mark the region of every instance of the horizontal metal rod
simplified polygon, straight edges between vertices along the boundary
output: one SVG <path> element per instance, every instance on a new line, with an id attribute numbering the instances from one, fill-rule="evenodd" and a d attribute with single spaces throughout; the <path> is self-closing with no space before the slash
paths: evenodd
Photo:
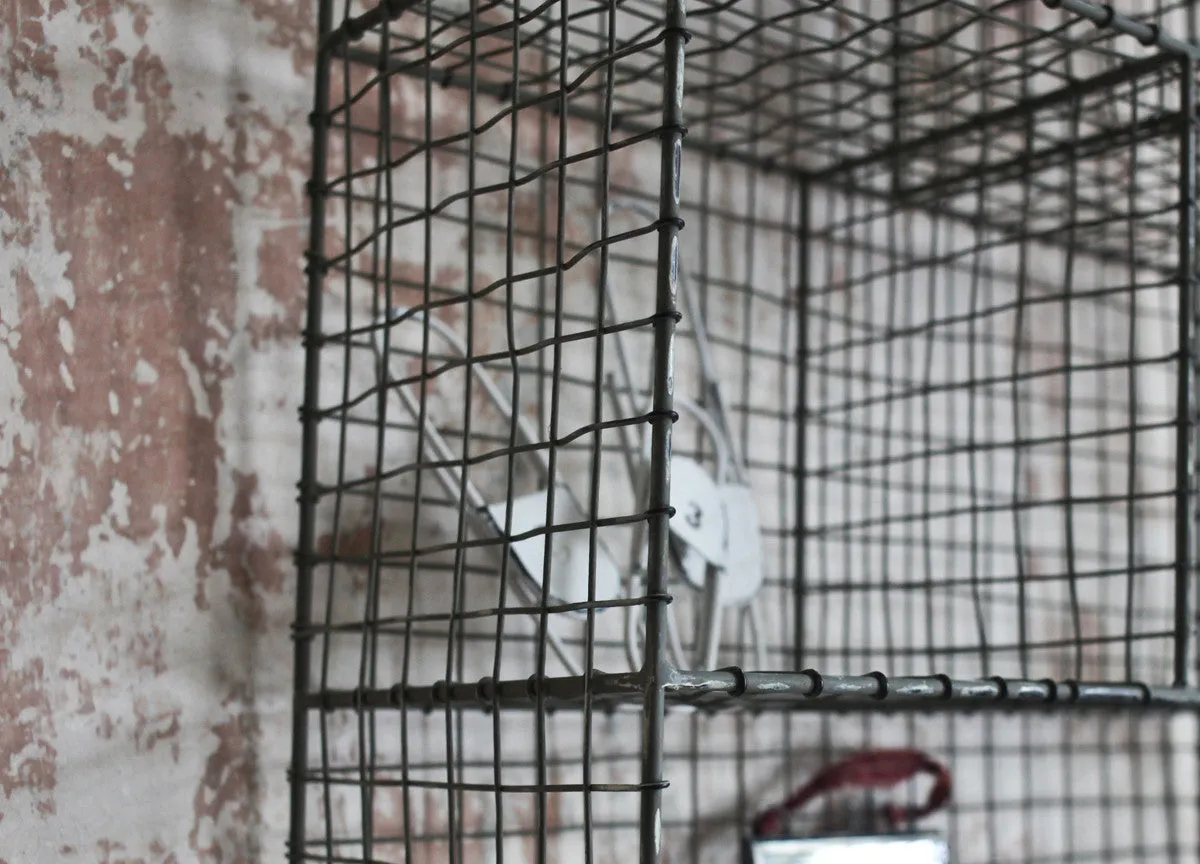
<path id="1" fill-rule="evenodd" d="M 1137 682 L 1087 682 L 993 678 L 960 681 L 943 675 L 890 677 L 878 672 L 856 676 L 823 675 L 815 671 L 789 672 L 746 671 L 733 667 L 709 672 L 672 671 L 663 687 L 668 706 L 713 710 L 778 710 L 839 711 L 908 709 L 926 711 L 1022 710 L 1147 709 L 1200 711 L 1200 688 L 1152 686 Z M 637 708 L 644 696 L 644 682 L 638 673 L 613 674 L 596 672 L 588 680 L 581 676 L 553 677 L 498 681 L 485 677 L 478 682 L 437 682 L 432 685 L 355 690 L 335 690 L 308 694 L 305 702 L 311 710 L 456 709 L 533 708 L 540 696 L 548 709 L 582 709 L 588 690 L 593 709 Z"/>
<path id="2" fill-rule="evenodd" d="M 429 711 L 446 706 L 477 709 L 535 707 L 540 693 L 546 709 L 583 707 L 589 690 L 595 706 L 624 704 L 633 707 L 641 705 L 645 687 L 642 676 L 637 673 L 595 673 L 590 676 L 536 677 L 498 681 L 486 677 L 476 682 L 456 682 L 440 681 L 430 685 L 370 689 L 332 690 L 308 694 L 306 703 L 310 709 L 329 710 L 370 710 L 403 708 Z"/>
<path id="3" fill-rule="evenodd" d="M 1043 0 L 1044 5 L 1052 9 L 1061 9 L 1093 22 L 1097 27 L 1109 29 L 1134 37 L 1146 47 L 1156 47 L 1165 53 L 1195 60 L 1200 59 L 1200 47 L 1164 33 L 1161 27 L 1117 12 L 1111 5 L 1094 3 L 1087 0 Z"/>

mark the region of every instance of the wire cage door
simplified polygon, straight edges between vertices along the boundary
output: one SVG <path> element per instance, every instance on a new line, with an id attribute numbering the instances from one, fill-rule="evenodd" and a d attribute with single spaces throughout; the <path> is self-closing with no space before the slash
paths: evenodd
<path id="1" fill-rule="evenodd" d="M 928 826 L 947 840 L 953 861 L 1200 862 L 1200 756 L 1196 638 L 1196 48 L 1193 5 L 873 0 L 390 0 L 319 2 L 298 568 L 291 861 L 736 861 L 755 815 L 836 757 L 880 746 L 925 748 L 954 772 L 953 800 Z M 798 815 L 796 834 L 827 832 L 845 801 Z"/>

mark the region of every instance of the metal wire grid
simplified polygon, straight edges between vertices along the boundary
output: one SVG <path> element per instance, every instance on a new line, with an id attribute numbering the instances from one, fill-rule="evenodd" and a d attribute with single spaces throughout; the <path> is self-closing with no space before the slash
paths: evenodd
<path id="1" fill-rule="evenodd" d="M 1178 278 L 1179 208 L 1179 156 L 1178 113 L 1161 104 L 1179 70 L 1170 66 L 1066 100 L 1041 100 L 1045 108 L 943 143 L 935 157 L 920 155 L 930 173 L 917 182 L 964 210 L 973 205 L 972 230 L 891 202 L 844 195 L 814 203 L 812 282 L 809 321 L 806 442 L 813 476 L 806 590 L 810 599 L 803 653 L 816 668 L 878 668 L 907 673 L 936 669 L 955 675 L 1058 676 L 1086 680 L 1187 681 L 1189 622 L 1178 629 L 1176 595 L 1181 564 L 1191 580 L 1190 549 L 1176 545 L 1175 525 L 1191 518 L 1183 465 L 1176 471 L 1181 351 Z M 1123 130 L 1081 131 L 1119 106 L 1132 113 Z M 885 163 L 856 170 L 856 184 L 866 187 L 891 168 Z M 1020 156 L 992 155 L 1013 140 L 1025 143 Z M 1015 163 L 1034 170 L 1004 182 Z M 1133 131 L 1159 127 L 1155 137 Z"/>
<path id="2" fill-rule="evenodd" d="M 1156 53 L 1118 67 L 1132 44 L 1069 19 L 1038 39 L 1027 6 L 899 5 L 885 19 L 869 4 L 698 5 L 689 12 L 688 139 L 681 204 L 695 251 L 684 256 L 735 398 L 731 406 L 766 515 L 765 654 L 774 669 L 886 670 L 891 677 L 707 672 L 658 678 L 671 702 L 818 709 L 832 696 L 968 703 L 1183 700 L 1190 693 L 1119 684 L 1082 688 L 999 680 L 964 686 L 934 675 L 1050 677 L 1167 684 L 1182 678 L 1176 546 L 1151 539 L 1177 525 L 1178 326 L 1179 64 Z M 620 198 L 660 208 L 678 123 L 662 111 L 677 32 L 652 2 L 476 6 L 473 12 L 392 2 L 354 33 L 355 12 L 324 3 L 318 85 L 297 659 L 297 718 L 292 850 L 294 860 L 547 860 L 568 846 L 593 861 L 636 841 L 651 861 L 657 799 L 669 764 L 691 763 L 693 812 L 664 818 L 668 836 L 711 816 L 697 790 L 722 760 L 711 719 L 664 720 L 655 680 L 626 673 L 621 621 L 629 603 L 662 614 L 656 590 L 568 609 L 545 594 L 520 600 L 505 543 L 473 531 L 465 499 L 436 483 L 439 468 L 462 469 L 493 500 L 509 500 L 531 483 L 525 458 L 536 450 L 578 485 L 587 512 L 566 528 L 584 528 L 593 547 L 625 548 L 636 522 L 666 517 L 626 489 L 624 430 L 669 419 L 661 402 L 640 413 L 611 407 L 614 331 L 633 342 L 634 367 L 649 369 L 672 326 L 674 303 L 656 291 L 677 222 L 608 210 Z M 738 819 L 754 809 L 751 765 L 808 748 L 816 722 L 829 749 L 840 727 L 825 721 L 735 719 Z M 1165 830 L 1046 844 L 1021 860 L 1187 860 L 1178 824 Z M 1107 814 L 1197 810 L 1175 778 L 1157 773 L 1144 795 L 1100 801 Z M 479 398 L 474 368 L 487 370 L 543 437 L 523 447 L 515 423 Z M 976 807 L 994 821 L 979 833 L 994 852 L 1000 814 L 1040 799 L 1028 788 L 980 791 Z M 676 343 L 676 386 L 696 393 L 688 322 Z M 671 448 L 712 465 L 704 435 L 680 421 Z M 642 703 L 651 751 L 638 751 L 619 705 Z M 1031 486 L 1055 457 L 1070 467 L 1057 495 Z M 744 621 L 725 628 L 732 661 L 750 666 Z M 1076 789 L 1058 789 L 1063 825 L 1092 806 Z M 446 322 L 465 343 L 468 361 L 440 344 L 429 318 Z M 994 721 L 912 719 L 927 735 Z M 596 286 L 615 283 L 623 318 L 604 310 Z M 451 446 L 451 460 L 428 452 L 428 419 Z M 394 397 L 400 387 L 416 393 L 421 416 L 410 418 Z M 692 623 L 700 603 L 676 591 L 678 620 Z M 976 751 L 951 739 L 941 745 L 957 767 Z M 772 734 L 747 749 L 748 725 L 782 723 Z M 1163 766 L 1196 752 L 1162 739 Z M 1001 21 L 1023 37 L 984 36 L 980 23 Z M 864 742 L 897 720 L 865 720 Z M 580 662 L 572 676 L 546 636 Z M 704 837 L 678 841 L 700 861 Z M 1069 764 L 1092 754 L 1054 745 Z M 382 324 L 397 305 L 414 311 Z"/>
<path id="3" fill-rule="evenodd" d="M 688 64 L 685 100 L 690 153 L 705 151 L 764 170 L 798 169 L 832 178 L 859 160 L 871 161 L 888 150 L 914 145 L 925 135 L 975 121 L 988 112 L 1011 108 L 1138 57 L 1153 65 L 1161 52 L 1157 44 L 1140 45 L 1113 28 L 1099 27 L 1080 15 L 1063 16 L 1039 4 L 948 2 L 870 4 L 866 2 L 737 2 L 702 0 L 688 7 Z M 420 78 L 430 73 L 436 85 L 466 87 L 527 108 L 540 97 L 552 109 L 558 69 L 533 66 L 546 55 L 568 67 L 566 110 L 574 116 L 601 123 L 608 80 L 593 73 L 609 61 L 609 25 L 621 68 L 612 79 L 614 134 L 626 129 L 650 134 L 661 125 L 663 87 L 670 64 L 653 46 L 662 39 L 663 8 L 654 0 L 623 0 L 610 23 L 606 3 L 586 2 L 564 8 L 555 0 L 521 4 L 500 0 L 479 4 L 473 38 L 469 38 L 469 3 L 432 4 L 427 29 L 407 26 L 422 16 L 420 11 L 392 26 L 386 51 L 382 50 L 379 19 L 389 4 L 380 4 L 366 23 L 343 28 L 330 40 L 339 56 L 374 69 L 382 51 L 393 74 Z M 1121 11 L 1145 7 L 1136 19 L 1157 22 L 1156 39 L 1178 46 L 1168 33 L 1190 32 L 1192 7 L 1184 3 L 1129 3 Z M 520 52 L 531 58 L 514 81 L 512 21 L 519 21 Z M 1125 118 L 1090 116 L 1088 122 L 1119 125 Z M 399 13 L 416 3 L 395 2 L 390 6 Z"/>
<path id="4" fill-rule="evenodd" d="M 954 806 L 921 826 L 947 837 L 954 862 L 1196 861 L 1197 823 L 1195 718 L 1189 714 L 1167 720 L 1147 716 L 1076 717 L 922 716 L 899 717 L 876 713 L 853 716 L 731 715 L 673 717 L 667 722 L 670 732 L 689 725 L 688 733 L 670 736 L 671 789 L 664 799 L 664 838 L 672 860 L 703 861 L 729 860 L 746 827 L 765 801 L 775 803 L 831 761 L 870 746 L 928 747 L 955 768 Z M 863 817 L 861 796 L 832 797 L 803 810 L 791 827 L 799 837 L 839 829 Z M 919 787 L 897 797 L 902 803 L 917 804 L 926 790 Z M 792 754 L 788 761 L 777 758 L 782 747 Z"/>
<path id="5" fill-rule="evenodd" d="M 665 727 L 665 754 L 671 785 L 663 801 L 662 832 L 666 860 L 690 862 L 734 861 L 747 824 L 764 804 L 775 802 L 826 763 L 865 747 L 918 745 L 930 748 L 955 769 L 954 807 L 922 826 L 946 836 L 957 862 L 1029 862 L 1033 864 L 1197 861 L 1198 769 L 1195 716 L 1078 716 L 1072 717 L 933 716 L 749 714 L 689 715 L 668 714 Z M 529 735 L 507 734 L 500 754 L 495 751 L 488 717 L 469 711 L 448 744 L 441 713 L 410 715 L 407 746 L 421 755 L 400 766 L 400 711 L 380 714 L 369 833 L 362 828 L 354 714 L 333 714 L 331 737 L 344 745 L 326 777 L 335 826 L 329 839 L 315 833 L 306 847 L 309 860 L 410 862 L 510 860 L 621 861 L 635 856 L 640 830 L 638 796 L 619 790 L 640 775 L 640 755 L 628 738 L 628 718 L 595 719 L 590 753 L 592 788 L 584 792 L 578 714 L 556 714 L 547 719 L 554 750 L 542 757 Z M 832 797 L 800 813 L 791 826 L 799 834 L 839 828 L 861 817 L 861 799 Z M 914 787 L 893 797 L 915 803 L 924 790 Z M 445 777 L 449 751 L 458 765 L 453 782 Z M 495 762 L 503 764 L 503 783 L 496 795 Z M 455 797 L 455 821 L 448 821 L 447 801 Z M 537 778 L 543 769 L 551 781 L 542 789 Z"/>
<path id="6" fill-rule="evenodd" d="M 609 231 L 606 204 L 618 169 L 632 178 L 638 159 L 657 167 L 663 151 L 657 131 L 620 138 L 568 119 L 567 101 L 611 117 L 612 99 L 571 85 L 565 53 L 520 48 L 521 27 L 510 24 L 508 95 L 467 97 L 434 71 L 433 59 L 447 39 L 466 46 L 472 86 L 486 81 L 487 38 L 440 25 L 430 7 L 403 17 L 394 34 L 383 17 L 369 30 L 380 56 L 419 57 L 419 77 L 334 60 L 334 3 L 322 3 L 322 55 L 318 65 L 307 385 L 297 656 L 297 707 L 291 847 L 293 860 L 355 861 L 396 860 L 396 834 L 402 860 L 461 860 L 480 796 L 489 803 L 488 829 L 496 838 L 520 838 L 522 820 L 540 826 L 525 857 L 546 859 L 556 798 L 581 793 L 585 825 L 604 818 L 604 798 L 613 794 L 638 806 L 662 781 L 637 777 L 606 784 L 603 765 L 577 760 L 569 778 L 553 767 L 558 747 L 592 752 L 591 672 L 608 639 L 622 658 L 620 625 L 601 631 L 601 610 L 613 622 L 631 600 L 564 605 L 522 583 L 504 542 L 478 535 L 467 488 L 507 505 L 530 486 L 542 459 L 549 475 L 584 476 L 575 491 L 591 557 L 646 519 L 618 465 L 621 427 L 655 422 L 660 453 L 670 415 L 657 403 L 629 414 L 613 410 L 602 383 L 603 353 L 617 326 L 633 339 L 673 324 L 642 301 L 611 317 L 596 301 L 617 238 L 629 249 L 625 266 L 653 287 L 663 251 L 656 221 L 624 216 L 621 228 Z M 405 700 L 411 687 L 428 686 L 441 695 L 440 680 L 512 679 L 563 673 L 568 656 L 584 685 L 582 709 L 574 721 L 551 723 L 544 692 L 526 691 L 533 713 L 467 716 L 447 703 L 431 722 L 412 711 L 333 713 L 338 694 L 386 691 Z M 493 379 L 518 412 L 503 418 L 482 395 L 481 372 Z M 643 48 L 661 52 L 682 37 L 658 33 Z M 610 80 L 622 71 L 619 61 L 584 74 Z M 536 441 L 521 441 L 516 416 L 528 417 Z M 402 778 L 398 803 L 385 795 L 394 774 Z M 454 827 L 420 831 L 426 817 Z M 668 514 L 659 504 L 658 533 Z M 356 20 L 347 5 L 340 20 Z M 419 407 L 406 413 L 405 395 Z"/>

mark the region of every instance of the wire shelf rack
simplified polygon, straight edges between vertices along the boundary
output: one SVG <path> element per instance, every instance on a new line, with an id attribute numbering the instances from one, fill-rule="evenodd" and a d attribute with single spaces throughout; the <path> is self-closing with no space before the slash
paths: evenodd
<path id="1" fill-rule="evenodd" d="M 843 752 L 858 734 L 826 714 L 909 741 L 967 729 L 944 745 L 953 760 L 1001 777 L 1006 761 L 976 737 L 1063 719 L 1098 739 L 1127 722 L 1169 763 L 1197 767 L 1196 368 L 1196 9 L 1192 3 L 988 2 L 981 0 L 690 0 L 321 0 L 316 74 L 297 603 L 291 858 L 331 861 L 597 858 L 624 829 L 642 862 L 664 860 L 658 825 L 691 826 L 678 854 L 708 860 L 702 785 L 722 760 L 700 751 L 734 741 L 737 798 L 718 832 L 726 842 L 753 809 L 767 753 Z M 1097 808 L 1143 824 L 1160 804 L 1174 814 L 1163 847 L 1122 828 L 1089 853 L 1073 821 L 1081 792 L 1055 792 L 1069 829 L 1034 828 L 1034 793 L 967 780 L 990 824 L 974 841 L 950 824 L 960 860 L 998 860 L 998 817 L 1022 797 L 1022 861 L 1200 860 L 1185 842 L 1200 813 L 1196 790 L 1155 768 L 1155 795 Z M 663 789 L 688 771 L 692 813 L 671 823 Z M 562 795 L 581 802 L 577 824 L 551 812 Z"/>

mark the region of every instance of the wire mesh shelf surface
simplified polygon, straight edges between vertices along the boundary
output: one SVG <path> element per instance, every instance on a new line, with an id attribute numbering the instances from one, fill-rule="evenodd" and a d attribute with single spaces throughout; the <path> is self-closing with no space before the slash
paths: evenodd
<path id="1" fill-rule="evenodd" d="M 788 785 L 765 761 L 819 739 L 827 756 L 875 736 L 938 741 L 983 772 L 967 781 L 951 831 L 960 860 L 1195 860 L 1196 775 L 1195 525 L 1195 49 L 1193 5 L 880 0 L 691 0 L 449 0 L 322 3 L 316 93 L 298 606 L 292 855 L 297 861 L 600 858 L 607 833 L 633 832 L 643 861 L 660 860 L 654 818 L 698 860 L 706 857 L 700 788 L 730 746 L 736 794 L 712 830 L 729 840 L 761 788 Z M 1038 795 L 1004 780 L 1012 764 L 1033 764 L 1036 734 L 1050 719 L 933 716 L 986 708 L 1060 711 L 1100 750 L 1120 723 L 1134 751 L 1145 738 L 1162 763 L 1136 797 L 1057 789 L 1061 823 L 1037 826 Z M 1141 826 L 1169 811 L 1170 826 L 1081 836 L 1075 811 L 1118 812 Z M 662 804 L 670 761 L 692 766 L 676 804 Z M 446 818 L 447 834 L 417 829 L 427 810 Z M 324 835 L 305 833 L 305 811 L 323 813 Z M 853 728 L 823 715 L 853 710 L 865 716 Z M 986 826 L 962 834 L 974 799 Z M 1182 718 L 1150 717 L 1147 708 L 1190 709 Z M 1006 841 L 996 819 L 1025 825 Z"/>

